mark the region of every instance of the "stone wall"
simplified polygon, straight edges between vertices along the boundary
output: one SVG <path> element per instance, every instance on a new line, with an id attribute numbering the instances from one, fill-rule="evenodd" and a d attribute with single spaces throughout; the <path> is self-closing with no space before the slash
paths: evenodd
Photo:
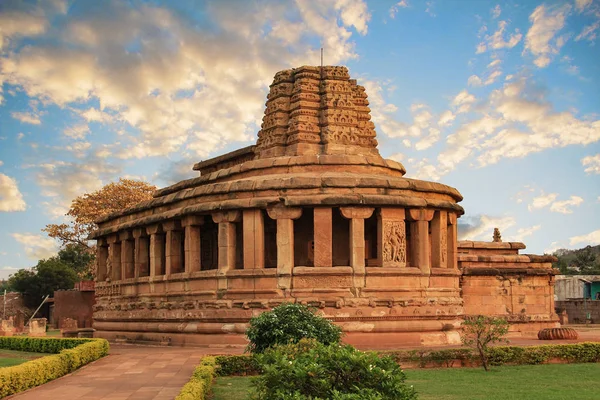
<path id="1" fill-rule="evenodd" d="M 62 322 L 65 318 L 75 319 L 80 328 L 87 328 L 92 327 L 93 306 L 95 303 L 94 291 L 63 290 L 54 292 L 54 321 L 57 321 L 59 329 L 63 329 Z"/>
<path id="2" fill-rule="evenodd" d="M 542 328 L 556 326 L 558 319 L 554 309 L 554 271 L 551 265 L 553 256 L 518 255 L 518 250 L 526 247 L 521 243 L 504 243 L 472 242 L 459 242 L 458 253 L 459 265 L 463 273 L 461 281 L 465 315 L 483 314 L 506 318 L 511 324 L 511 335 L 534 336 Z"/>
<path id="3" fill-rule="evenodd" d="M 556 301 L 556 309 L 559 311 L 565 310 L 567 313 L 569 323 L 577 324 L 586 323 L 588 312 L 590 316 L 590 323 L 596 324 L 600 323 L 600 301 L 596 300 L 582 300 L 574 300 Z"/>

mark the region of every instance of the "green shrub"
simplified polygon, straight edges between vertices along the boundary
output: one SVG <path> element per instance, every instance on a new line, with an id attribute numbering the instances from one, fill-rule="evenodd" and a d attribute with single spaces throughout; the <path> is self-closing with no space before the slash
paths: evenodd
<path id="1" fill-rule="evenodd" d="M 246 334 L 250 342 L 247 349 L 254 353 L 260 353 L 273 346 L 280 344 L 296 343 L 304 338 L 315 339 L 324 344 L 339 344 L 342 333 L 341 328 L 324 318 L 315 314 L 314 310 L 304 305 L 288 303 L 284 303 L 270 311 L 261 314 L 251 319 Z"/>
<path id="2" fill-rule="evenodd" d="M 244 355 L 216 356 L 217 370 L 217 375 L 220 376 L 245 375 L 256 375 L 260 373 L 260 367 L 253 354 L 248 354 Z"/>
<path id="3" fill-rule="evenodd" d="M 393 358 L 388 356 L 382 356 L 374 352 L 362 352 L 348 345 L 325 345 L 316 341 L 304 340 L 297 344 L 279 345 L 256 356 L 262 368 L 262 375 L 254 378 L 252 384 L 254 388 L 253 399 L 269 400 L 292 399 L 313 400 L 326 399 L 387 400 L 416 399 L 416 392 L 404 383 L 405 375 Z"/>
<path id="4" fill-rule="evenodd" d="M 100 358 L 108 354 L 109 346 L 107 341 L 103 339 L 69 339 L 47 338 L 9 337 L 0 337 L 0 348 L 23 351 L 55 353 L 51 355 L 37 359 L 15 366 L 0 369 L 0 398 L 20 392 L 47 382 L 69 373 L 90 362 Z"/>
<path id="5" fill-rule="evenodd" d="M 190 379 L 183 387 L 176 399 L 177 400 L 204 400 L 210 391 L 213 380 L 215 376 L 215 371 L 217 363 L 216 358 L 212 356 L 206 356 L 201 361 L 200 365 L 196 367 Z"/>
<path id="6" fill-rule="evenodd" d="M 0 337 L 0 349 L 4 349 L 20 351 L 44 353 L 50 353 L 54 354 L 58 353 L 64 349 L 69 349 L 97 339 L 64 338 L 32 337 L 13 336 L 11 337 Z"/>

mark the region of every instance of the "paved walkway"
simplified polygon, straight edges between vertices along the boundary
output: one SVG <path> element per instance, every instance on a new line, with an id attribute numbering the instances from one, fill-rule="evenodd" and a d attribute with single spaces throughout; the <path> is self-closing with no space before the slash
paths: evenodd
<path id="1" fill-rule="evenodd" d="M 242 354 L 243 348 L 194 348 L 143 346 L 111 344 L 111 350 L 108 356 L 78 370 L 71 374 L 12 397 L 19 400 L 77 400 L 81 399 L 90 400 L 143 400 L 173 400 L 190 377 L 201 356 L 209 354 Z"/>

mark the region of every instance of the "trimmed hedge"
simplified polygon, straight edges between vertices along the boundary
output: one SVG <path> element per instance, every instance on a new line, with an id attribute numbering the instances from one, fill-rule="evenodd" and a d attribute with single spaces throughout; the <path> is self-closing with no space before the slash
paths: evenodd
<path id="1" fill-rule="evenodd" d="M 0 348 L 21 351 L 54 353 L 54 354 L 27 362 L 19 365 L 0 369 L 0 398 L 14 394 L 42 384 L 72 372 L 82 366 L 100 358 L 108 354 L 109 346 L 108 341 L 101 339 L 74 339 L 15 337 L 0 337 Z"/>
<path id="2" fill-rule="evenodd" d="M 217 368 L 216 373 L 218 376 L 247 375 L 257 375 L 261 373 L 261 368 L 254 355 L 232 355 L 230 356 L 216 356 L 216 360 Z"/>
<path id="3" fill-rule="evenodd" d="M 600 362 L 600 342 L 583 342 L 585 343 L 571 344 L 543 345 L 526 347 L 510 346 L 501 346 L 491 347 L 488 352 L 490 365 L 498 366 L 507 364 L 514 365 L 529 365 L 546 363 L 553 359 L 562 360 L 569 363 L 577 363 Z M 397 363 L 417 363 L 421 369 L 427 366 L 446 367 L 452 367 L 457 361 L 475 366 L 479 364 L 479 356 L 471 349 L 464 348 L 431 350 L 409 350 L 403 351 L 381 352 L 382 355 L 391 355 Z M 257 375 L 262 372 L 259 364 L 253 355 L 234 355 L 230 356 L 216 356 L 217 367 L 216 374 L 220 376 L 245 375 Z"/>
<path id="4" fill-rule="evenodd" d="M 214 380 L 217 360 L 212 356 L 207 356 L 202 358 L 200 365 L 195 369 L 189 381 L 183 387 L 176 399 L 177 400 L 202 400 L 206 399 L 210 391 L 213 380 Z"/>

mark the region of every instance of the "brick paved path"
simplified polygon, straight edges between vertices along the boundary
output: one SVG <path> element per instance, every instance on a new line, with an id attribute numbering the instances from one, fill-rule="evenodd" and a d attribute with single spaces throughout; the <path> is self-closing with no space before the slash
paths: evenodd
<path id="1" fill-rule="evenodd" d="M 110 355 L 71 374 L 12 397 L 19 400 L 98 400 L 138 400 L 173 400 L 190 377 L 202 356 L 209 354 L 242 354 L 243 348 L 190 348 L 123 345 L 111 344 Z"/>

